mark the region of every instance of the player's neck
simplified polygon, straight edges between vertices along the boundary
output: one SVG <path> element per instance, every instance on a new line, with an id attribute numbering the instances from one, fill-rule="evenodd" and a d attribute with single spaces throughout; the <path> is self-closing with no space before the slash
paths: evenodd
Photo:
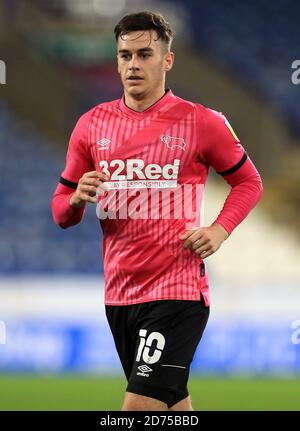
<path id="1" fill-rule="evenodd" d="M 126 106 L 133 110 L 137 112 L 142 112 L 144 111 L 154 104 L 160 99 L 164 96 L 165 92 L 164 88 L 162 88 L 157 91 L 146 96 L 142 98 L 135 98 L 131 96 L 127 93 L 125 91 L 125 102 Z"/>

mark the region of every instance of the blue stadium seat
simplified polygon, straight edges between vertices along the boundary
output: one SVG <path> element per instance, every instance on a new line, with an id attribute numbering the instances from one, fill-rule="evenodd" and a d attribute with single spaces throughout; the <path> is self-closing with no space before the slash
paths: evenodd
<path id="1" fill-rule="evenodd" d="M 62 170 L 65 154 L 57 153 L 56 147 L 41 136 L 29 125 L 22 124 L 18 119 L 14 117 L 4 104 L 0 102 L 0 167 L 2 180 L 0 184 L 0 274 L 25 273 L 79 273 L 94 274 L 103 272 L 101 245 L 101 231 L 93 206 L 87 209 L 85 218 L 82 223 L 74 228 L 63 230 L 54 224 L 51 213 L 51 198 Z"/>
<path id="2" fill-rule="evenodd" d="M 287 118 L 294 132 L 300 135 L 300 115 L 299 111 L 300 101 L 299 88 L 292 84 L 291 79 L 292 70 L 291 65 L 294 60 L 300 59 L 299 52 L 300 28 L 299 24 L 300 4 L 297 0 L 277 0 L 273 2 L 266 0 L 254 0 L 250 2 L 241 2 L 237 0 L 216 0 L 212 2 L 207 0 L 191 0 L 187 2 L 180 0 L 174 0 L 187 10 L 190 20 L 189 27 L 195 42 L 195 46 L 207 51 L 212 58 L 221 63 L 225 64 L 235 72 L 240 74 L 249 85 L 276 105 Z"/>

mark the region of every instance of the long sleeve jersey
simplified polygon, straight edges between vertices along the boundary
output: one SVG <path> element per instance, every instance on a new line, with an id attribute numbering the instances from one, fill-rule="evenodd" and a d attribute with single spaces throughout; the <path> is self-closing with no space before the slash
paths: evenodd
<path id="1" fill-rule="evenodd" d="M 84 173 L 95 170 L 108 173 L 110 177 L 98 197 L 97 214 L 103 230 L 103 252 L 105 287 L 105 304 L 110 305 L 126 305 L 156 300 L 174 299 L 197 300 L 203 295 L 207 306 L 210 302 L 208 275 L 203 260 L 189 249 L 183 249 L 182 242 L 179 238 L 184 231 L 201 226 L 203 222 L 203 195 L 210 166 L 227 181 L 231 188 L 223 207 L 215 220 L 230 234 L 257 203 L 262 193 L 262 182 L 259 174 L 224 115 L 201 105 L 184 100 L 174 95 L 171 90 L 167 90 L 164 96 L 143 112 L 137 112 L 127 107 L 123 98 L 110 102 L 99 104 L 80 118 L 71 136 L 65 167 L 52 201 L 52 209 L 55 222 L 63 228 L 78 224 L 84 215 L 84 207 L 77 209 L 70 206 L 70 197 Z"/>

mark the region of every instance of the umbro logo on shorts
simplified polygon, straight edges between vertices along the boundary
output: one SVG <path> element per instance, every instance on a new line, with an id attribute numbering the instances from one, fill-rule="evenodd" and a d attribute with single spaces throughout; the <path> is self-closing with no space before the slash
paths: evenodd
<path id="1" fill-rule="evenodd" d="M 149 372 L 154 371 L 151 368 L 146 365 L 142 365 L 137 368 L 142 372 L 137 372 L 137 375 L 145 377 L 149 377 Z"/>
<path id="2" fill-rule="evenodd" d="M 141 365 L 143 366 L 139 366 L 138 369 L 142 372 L 148 372 L 152 371 L 152 369 L 146 365 Z"/>

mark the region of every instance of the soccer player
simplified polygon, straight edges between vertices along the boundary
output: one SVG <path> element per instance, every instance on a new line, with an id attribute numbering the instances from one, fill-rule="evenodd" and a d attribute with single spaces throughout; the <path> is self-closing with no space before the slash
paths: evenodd
<path id="1" fill-rule="evenodd" d="M 208 320 L 210 303 L 207 272 L 204 259 L 216 252 L 223 242 L 256 204 L 262 193 L 262 184 L 260 176 L 223 114 L 198 104 L 176 97 L 170 89 L 165 89 L 166 74 L 173 66 L 174 54 L 171 50 L 173 30 L 162 14 L 145 11 L 124 16 L 114 29 L 117 45 L 117 57 L 118 69 L 124 89 L 124 96 L 120 99 L 100 104 L 81 116 L 71 136 L 65 167 L 53 198 L 52 209 L 55 222 L 64 229 L 81 222 L 87 202 L 101 205 L 99 215 L 103 232 L 103 248 L 106 314 L 128 383 L 122 410 L 162 411 L 166 410 L 187 411 L 193 409 L 187 386 L 190 365 Z M 201 195 L 207 178 L 210 166 L 230 184 L 231 189 L 221 211 L 212 225 L 202 228 L 198 212 L 186 215 L 177 210 L 186 198 L 175 194 L 191 187 L 192 202 Z M 163 212 L 168 204 L 172 210 Z M 118 205 L 112 210 L 117 198 Z"/>

